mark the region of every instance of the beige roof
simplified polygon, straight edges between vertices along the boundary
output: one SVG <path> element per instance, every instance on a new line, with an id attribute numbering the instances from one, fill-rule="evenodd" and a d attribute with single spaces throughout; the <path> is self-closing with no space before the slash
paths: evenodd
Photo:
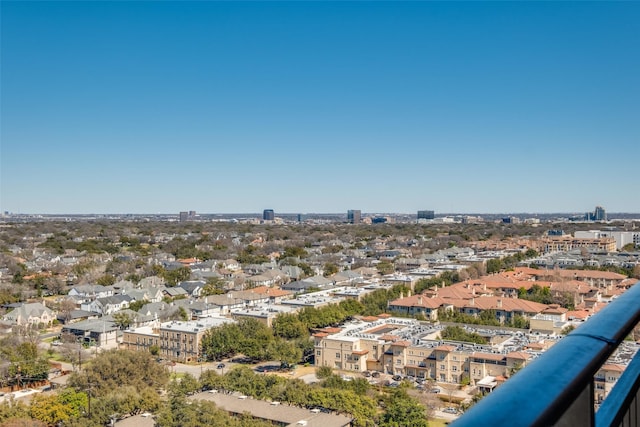
<path id="1" fill-rule="evenodd" d="M 275 405 L 270 402 L 254 399 L 249 397 L 241 398 L 238 394 L 228 395 L 228 394 L 203 392 L 196 395 L 191 398 L 195 399 L 213 401 L 218 407 L 232 413 L 241 414 L 247 412 L 255 417 L 274 421 L 289 426 L 294 426 L 300 421 L 306 421 L 305 427 L 345 427 L 351 424 L 352 419 L 347 416 L 314 411 L 284 404 Z"/>

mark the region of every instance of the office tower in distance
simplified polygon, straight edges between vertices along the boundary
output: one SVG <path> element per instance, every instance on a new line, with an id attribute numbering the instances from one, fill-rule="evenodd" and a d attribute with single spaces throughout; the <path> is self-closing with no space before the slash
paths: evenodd
<path id="1" fill-rule="evenodd" d="M 607 219 L 606 210 L 601 206 L 596 206 L 594 212 L 589 212 L 585 214 L 585 220 L 590 221 L 605 221 L 606 223 Z"/>
<path id="2" fill-rule="evenodd" d="M 275 215 L 274 210 L 270 209 L 265 209 L 263 212 L 263 220 L 266 221 L 273 221 L 275 217 Z"/>
<path id="3" fill-rule="evenodd" d="M 417 219 L 419 220 L 423 219 L 424 220 L 433 220 L 435 217 L 435 212 L 432 210 L 421 210 L 417 212 Z"/>
<path id="4" fill-rule="evenodd" d="M 361 210 L 348 210 L 347 213 L 347 222 L 351 223 L 352 224 L 359 224 L 361 221 Z"/>
<path id="5" fill-rule="evenodd" d="M 179 214 L 179 221 L 182 222 L 188 221 L 190 220 L 194 220 L 196 216 L 196 211 L 181 211 Z"/>

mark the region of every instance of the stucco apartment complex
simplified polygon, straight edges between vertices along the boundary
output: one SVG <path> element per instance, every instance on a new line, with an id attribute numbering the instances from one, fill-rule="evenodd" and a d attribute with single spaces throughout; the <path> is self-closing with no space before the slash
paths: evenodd
<path id="1" fill-rule="evenodd" d="M 315 366 L 328 366 L 335 369 L 359 372 L 374 370 L 392 374 L 399 374 L 422 378 L 430 378 L 443 382 L 460 383 L 466 375 L 473 385 L 488 376 L 506 379 L 516 370 L 526 365 L 533 355 L 522 351 L 504 351 L 497 340 L 498 346 L 449 343 L 436 340 L 438 332 L 414 320 L 384 316 L 364 318 L 362 322 L 348 325 L 344 328 L 327 328 L 314 334 L 315 358 Z M 494 352 L 496 348 L 502 348 L 500 353 Z"/>
<path id="2" fill-rule="evenodd" d="M 568 236 L 549 236 L 542 240 L 543 251 L 546 253 L 563 251 L 564 252 L 570 251 L 576 249 L 584 249 L 593 251 L 610 252 L 616 252 L 616 240 L 612 237 L 589 238 Z"/>

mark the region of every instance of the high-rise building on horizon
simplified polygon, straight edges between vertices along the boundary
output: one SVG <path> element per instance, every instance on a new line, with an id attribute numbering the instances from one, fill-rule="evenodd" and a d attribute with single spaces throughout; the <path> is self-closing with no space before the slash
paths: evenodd
<path id="1" fill-rule="evenodd" d="M 601 206 L 596 206 L 594 212 L 589 212 L 585 214 L 585 220 L 590 221 L 605 221 L 606 223 L 607 219 L 606 210 Z"/>
<path id="2" fill-rule="evenodd" d="M 195 219 L 196 215 L 196 211 L 182 211 L 180 212 L 179 213 L 179 221 L 182 222 Z"/>
<path id="3" fill-rule="evenodd" d="M 432 210 L 419 210 L 417 213 L 417 218 L 418 220 L 423 219 L 430 220 L 435 219 L 435 212 Z"/>
<path id="4" fill-rule="evenodd" d="M 273 221 L 275 218 L 275 214 L 273 209 L 265 209 L 263 212 L 263 220 L 266 221 Z"/>
<path id="5" fill-rule="evenodd" d="M 351 223 L 352 224 L 359 224 L 361 221 L 361 210 L 348 210 L 347 213 L 347 222 Z"/>

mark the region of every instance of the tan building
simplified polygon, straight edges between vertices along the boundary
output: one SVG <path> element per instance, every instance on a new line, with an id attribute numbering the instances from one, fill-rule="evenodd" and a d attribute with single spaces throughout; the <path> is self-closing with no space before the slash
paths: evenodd
<path id="1" fill-rule="evenodd" d="M 194 321 L 173 321 L 163 323 L 156 327 L 142 327 L 124 331 L 121 347 L 136 351 L 150 351 L 151 346 L 157 346 L 159 350 L 159 356 L 173 361 L 186 363 L 198 361 L 201 357 L 201 340 L 207 330 L 234 320 L 227 318 L 209 317 Z"/>
<path id="2" fill-rule="evenodd" d="M 124 331 L 121 346 L 121 348 L 134 351 L 145 351 L 149 352 L 151 347 L 155 346 L 160 349 L 159 329 L 149 326 L 146 326 Z"/>
<path id="3" fill-rule="evenodd" d="M 594 377 L 594 399 L 597 404 L 601 403 L 611 391 L 621 376 L 625 368 L 625 365 L 613 364 L 604 364 Z"/>
<path id="4" fill-rule="evenodd" d="M 420 378 L 430 378 L 440 382 L 459 383 L 468 378 L 471 384 L 475 384 L 487 376 L 507 378 L 530 361 L 531 354 L 524 352 L 512 352 L 507 354 L 481 353 L 474 350 L 475 346 L 457 346 L 428 341 L 421 345 L 398 337 L 408 335 L 408 328 L 420 328 L 420 324 L 414 320 L 393 318 L 382 319 L 374 318 L 357 327 L 351 326 L 343 328 L 326 328 L 314 334 L 315 358 L 315 366 L 328 366 L 338 370 L 361 372 L 367 370 L 374 370 L 390 374 L 397 374 Z"/>
<path id="5" fill-rule="evenodd" d="M 585 249 L 595 251 L 616 252 L 616 243 L 615 239 L 611 237 L 593 238 L 578 238 L 570 236 L 550 236 L 542 239 L 543 249 L 545 253 L 552 252 L 567 252 L 576 249 Z"/>

